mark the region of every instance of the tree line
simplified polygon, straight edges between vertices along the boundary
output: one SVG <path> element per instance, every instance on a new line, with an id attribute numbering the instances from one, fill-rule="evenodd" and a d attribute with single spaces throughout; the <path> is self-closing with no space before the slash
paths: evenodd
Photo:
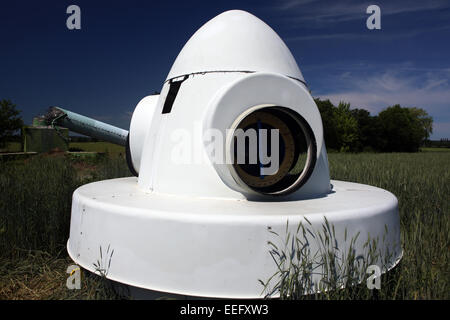
<path id="1" fill-rule="evenodd" d="M 336 106 L 332 104 L 329 100 L 321 100 L 317 98 L 315 101 L 321 114 L 324 130 L 324 137 L 327 148 L 343 152 L 359 152 L 364 151 L 387 152 L 416 152 L 430 136 L 432 132 L 432 126 L 433 120 L 426 111 L 420 108 L 410 108 L 402 107 L 398 104 L 388 107 L 375 116 L 371 115 L 370 112 L 364 109 L 350 109 L 350 103 L 341 102 Z"/>
<path id="2" fill-rule="evenodd" d="M 22 119 L 20 115 L 21 111 L 16 109 L 16 106 L 9 100 L 0 100 L 0 147 L 4 147 L 6 143 L 23 125 Z"/>
<path id="3" fill-rule="evenodd" d="M 420 108 L 407 108 L 396 105 L 388 107 L 374 117 L 366 109 L 350 109 L 350 103 L 340 102 L 337 107 L 328 100 L 314 99 L 322 116 L 325 142 L 328 149 L 344 152 L 374 151 L 379 152 L 416 152 L 427 140 L 432 132 L 432 125 L 433 121 L 426 111 Z M 7 140 L 22 127 L 23 123 L 20 112 L 10 100 L 0 100 L 0 147 L 5 145 Z"/>

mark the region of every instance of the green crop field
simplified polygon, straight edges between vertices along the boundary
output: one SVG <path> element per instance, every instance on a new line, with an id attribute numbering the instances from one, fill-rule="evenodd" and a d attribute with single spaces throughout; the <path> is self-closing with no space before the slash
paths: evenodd
<path id="1" fill-rule="evenodd" d="M 129 175 L 123 156 L 109 156 L 82 160 L 57 154 L 56 155 L 36 156 L 26 160 L 0 163 L 0 299 L 100 299 L 117 297 L 102 278 L 84 273 L 81 290 L 67 290 L 66 285 L 66 268 L 74 263 L 68 258 L 65 247 L 69 233 L 71 198 L 73 191 L 79 186 L 88 182 Z M 426 150 L 426 152 L 381 154 L 364 153 L 358 154 L 334 153 L 328 155 L 332 179 L 351 181 L 373 185 L 389 190 L 399 198 L 402 238 L 404 254 L 402 261 L 395 269 L 382 277 L 382 288 L 375 294 L 367 289 L 342 289 L 338 295 L 328 294 L 301 298 L 337 299 L 449 299 L 450 275 L 449 271 L 450 227 L 449 211 L 450 177 L 449 166 L 450 152 Z M 77 147 L 86 151 L 103 151 L 104 145 L 80 143 Z M 120 152 L 109 149 L 109 153 Z"/>
<path id="2" fill-rule="evenodd" d="M 21 152 L 22 150 L 22 146 L 20 142 L 8 142 L 3 149 L 0 149 L 0 152 Z"/>
<path id="3" fill-rule="evenodd" d="M 105 152 L 113 154 L 125 154 L 125 148 L 121 146 L 112 143 L 106 142 L 70 142 L 69 147 L 71 151 L 92 152 Z M 22 146 L 20 142 L 8 142 L 4 148 L 0 150 L 0 152 L 22 152 Z"/>
<path id="4" fill-rule="evenodd" d="M 72 150 L 76 150 L 90 152 L 107 152 L 113 154 L 125 154 L 125 148 L 121 146 L 112 143 L 106 142 L 70 142 L 69 147 Z"/>

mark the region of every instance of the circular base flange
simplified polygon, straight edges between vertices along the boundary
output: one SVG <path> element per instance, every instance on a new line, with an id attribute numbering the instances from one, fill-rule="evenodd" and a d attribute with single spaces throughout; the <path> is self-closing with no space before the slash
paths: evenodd
<path id="1" fill-rule="evenodd" d="M 195 198 L 151 193 L 147 193 L 137 187 L 137 177 L 107 180 L 88 184 L 77 189 L 73 195 L 70 235 L 67 247 L 70 256 L 78 264 L 91 272 L 106 274 L 109 279 L 135 287 L 187 296 L 226 298 L 260 298 L 266 295 L 259 280 L 266 281 L 277 272 L 277 266 L 269 252 L 272 248 L 270 242 L 281 248 L 288 233 L 296 234 L 300 223 L 313 234 L 322 232 L 325 225 L 325 217 L 334 235 L 334 243 L 342 253 L 348 250 L 353 239 L 352 247 L 357 255 L 367 255 L 367 239 L 377 239 L 380 257 L 376 262 L 384 272 L 395 266 L 401 258 L 400 231 L 397 198 L 389 192 L 372 186 L 332 180 L 332 193 L 317 198 L 291 201 L 268 202 L 227 199 Z M 317 237 L 308 239 L 312 256 L 318 253 L 321 247 Z"/>

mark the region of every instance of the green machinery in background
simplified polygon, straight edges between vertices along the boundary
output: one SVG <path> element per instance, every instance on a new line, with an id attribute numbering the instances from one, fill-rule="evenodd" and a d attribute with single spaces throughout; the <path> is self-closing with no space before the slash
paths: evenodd
<path id="1" fill-rule="evenodd" d="M 69 130 L 74 132 L 92 137 L 101 140 L 124 146 L 126 145 L 128 135 L 128 131 L 90 118 L 58 107 L 51 107 L 44 116 L 35 117 L 31 126 L 24 126 L 22 129 L 22 136 L 23 152 L 35 152 L 40 153 L 54 151 L 69 151 Z"/>
<path id="2" fill-rule="evenodd" d="M 56 128 L 57 129 L 59 125 L 72 131 L 81 134 L 94 138 L 123 146 L 126 146 L 128 135 L 128 131 L 88 117 L 57 107 L 50 107 L 44 118 L 46 124 Z"/>
<path id="3" fill-rule="evenodd" d="M 44 117 L 35 117 L 31 126 L 22 126 L 22 138 L 23 152 L 32 152 L 43 153 L 53 151 L 62 151 L 64 152 L 69 150 L 69 130 L 66 128 L 58 127 L 54 127 L 50 125 L 47 125 Z"/>

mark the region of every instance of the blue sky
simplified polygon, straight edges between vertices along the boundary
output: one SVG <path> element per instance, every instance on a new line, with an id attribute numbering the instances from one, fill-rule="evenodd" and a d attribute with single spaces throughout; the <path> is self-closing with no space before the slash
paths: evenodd
<path id="1" fill-rule="evenodd" d="M 139 99 L 160 89 L 178 53 L 192 34 L 210 19 L 226 10 L 241 9 L 256 15 L 272 27 L 286 43 L 293 53 L 314 96 L 329 99 L 336 103 L 343 101 L 350 102 L 352 107 L 364 108 L 376 114 L 387 106 L 399 103 L 403 106 L 424 108 L 434 119 L 433 139 L 450 138 L 450 2 L 437 0 L 421 1 L 326 1 L 314 0 L 246 1 L 99 1 L 58 0 L 24 1 L 7 1 L 0 3 L 0 99 L 11 99 L 22 112 L 25 122 L 30 123 L 33 116 L 43 113 L 50 106 L 56 105 L 128 129 L 131 114 Z M 76 3 L 81 9 L 81 30 L 67 30 L 66 25 L 66 7 Z M 376 3 L 381 9 L 381 30 L 367 30 L 366 25 L 366 7 Z"/>

